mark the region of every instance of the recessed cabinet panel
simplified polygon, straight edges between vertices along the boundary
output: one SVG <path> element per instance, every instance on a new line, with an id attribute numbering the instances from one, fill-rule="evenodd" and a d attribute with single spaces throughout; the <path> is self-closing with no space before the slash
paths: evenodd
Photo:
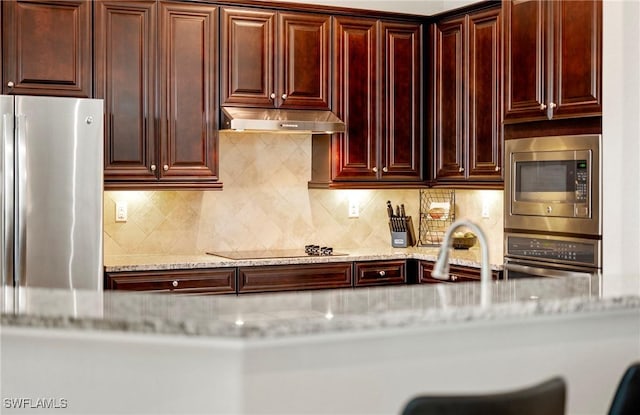
<path id="1" fill-rule="evenodd" d="M 217 131 L 216 96 L 217 90 L 216 61 L 217 8 L 209 6 L 198 6 L 162 3 L 160 34 L 163 46 L 160 58 L 160 71 L 161 91 L 160 102 L 162 123 L 161 128 L 161 152 L 162 168 L 159 173 L 162 179 L 171 179 L 210 180 L 217 176 Z"/>
<path id="2" fill-rule="evenodd" d="M 385 68 L 384 96 L 386 101 L 383 135 L 382 168 L 381 177 L 386 180 L 421 180 L 421 116 L 421 61 L 422 57 L 421 48 L 421 39 L 422 35 L 421 26 L 413 24 L 383 23 L 382 28 L 383 37 L 385 44 L 384 56 Z"/>
<path id="3" fill-rule="evenodd" d="M 337 150 L 333 164 L 333 179 L 337 181 L 346 180 L 376 180 L 377 174 L 373 169 L 376 165 L 377 131 L 379 96 L 377 89 L 378 70 L 377 37 L 377 21 L 372 19 L 353 19 L 340 17 L 335 19 L 335 34 L 334 47 L 336 70 L 337 98 L 338 96 L 336 111 L 338 115 L 346 124 L 346 132 L 342 134 L 334 134 L 334 146 Z"/>
<path id="4" fill-rule="evenodd" d="M 588 1 L 571 1 L 553 2 L 554 13 L 556 17 L 554 51 L 554 86 L 557 106 L 553 113 L 553 117 L 569 117 L 576 114 L 587 115 L 599 115 L 602 111 L 601 103 L 602 29 L 602 2 L 597 0 Z"/>
<path id="5" fill-rule="evenodd" d="M 514 118 L 532 118 L 544 116 L 544 107 L 546 99 L 547 72 L 545 68 L 546 60 L 544 54 L 547 47 L 548 38 L 546 29 L 547 19 L 543 0 L 519 0 L 517 1 L 505 1 L 503 4 L 506 21 L 505 29 L 506 75 L 505 119 Z"/>
<path id="6" fill-rule="evenodd" d="M 83 97 L 92 97 L 92 73 L 91 10 L 92 3 L 84 0 L 70 1 L 36 0 L 38 1 L 2 1 L 3 19 L 2 23 L 3 37 L 3 60 L 4 78 L 3 93 L 10 93 L 16 95 L 45 95 Z"/>
<path id="7" fill-rule="evenodd" d="M 465 110 L 464 101 L 465 97 L 464 82 L 465 73 L 464 68 L 465 62 L 464 58 L 463 35 L 464 17 L 449 21 L 435 26 L 435 94 L 435 113 L 434 122 L 436 179 L 457 177 L 464 178 L 464 161 L 463 156 L 465 138 L 464 119 L 463 115 Z"/>
<path id="8" fill-rule="evenodd" d="M 469 87 L 468 120 L 469 124 L 468 167 L 468 179 L 473 180 L 502 180 L 502 145 L 503 141 L 502 124 L 502 84 L 501 80 L 502 70 L 501 14 L 499 8 L 489 11 L 469 15 Z"/>
<path id="9" fill-rule="evenodd" d="M 221 63 L 222 88 L 221 105 L 273 106 L 274 101 L 270 94 L 275 93 L 274 86 L 274 50 L 275 12 L 259 11 L 240 9 L 222 9 L 222 37 L 221 41 L 222 53 Z"/>
<path id="10" fill-rule="evenodd" d="M 281 108 L 303 108 L 330 109 L 329 87 L 331 83 L 330 70 L 330 37 L 331 21 L 329 16 L 321 15 L 310 15 L 298 13 L 278 13 L 280 62 L 279 67 L 281 67 L 279 85 L 281 85 Z"/>
<path id="11" fill-rule="evenodd" d="M 95 97 L 104 99 L 105 117 L 105 179 L 147 180 L 154 179 L 155 175 L 150 167 L 154 158 L 155 148 L 154 134 L 155 56 L 156 24 L 156 1 L 131 2 L 97 1 L 94 4 L 95 12 Z"/>

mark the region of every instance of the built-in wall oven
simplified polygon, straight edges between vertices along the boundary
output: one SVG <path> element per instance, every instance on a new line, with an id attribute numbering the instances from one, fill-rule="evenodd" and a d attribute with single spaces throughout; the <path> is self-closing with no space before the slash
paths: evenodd
<path id="1" fill-rule="evenodd" d="M 579 135 L 512 139 L 505 142 L 505 210 L 504 214 L 505 242 L 505 257 L 504 274 L 506 279 L 533 277 L 563 277 L 575 275 L 599 275 L 602 265 L 601 165 L 600 153 L 601 145 L 601 135 Z"/>

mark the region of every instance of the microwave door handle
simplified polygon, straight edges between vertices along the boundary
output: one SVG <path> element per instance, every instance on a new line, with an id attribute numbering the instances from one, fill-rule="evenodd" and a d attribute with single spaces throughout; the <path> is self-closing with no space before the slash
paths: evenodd
<path id="1" fill-rule="evenodd" d="M 576 276 L 590 276 L 591 274 L 584 272 L 553 269 L 534 267 L 516 264 L 505 264 L 504 266 L 505 270 L 529 274 L 542 277 L 553 277 L 560 278 Z"/>

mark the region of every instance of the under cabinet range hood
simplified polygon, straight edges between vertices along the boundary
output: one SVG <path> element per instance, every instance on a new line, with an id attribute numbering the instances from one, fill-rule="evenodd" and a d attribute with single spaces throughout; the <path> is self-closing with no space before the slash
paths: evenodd
<path id="1" fill-rule="evenodd" d="M 309 131 L 316 134 L 336 133 L 345 131 L 345 123 L 329 110 L 296 110 L 230 107 L 222 107 L 222 128 L 240 131 L 247 130 L 278 131 Z"/>

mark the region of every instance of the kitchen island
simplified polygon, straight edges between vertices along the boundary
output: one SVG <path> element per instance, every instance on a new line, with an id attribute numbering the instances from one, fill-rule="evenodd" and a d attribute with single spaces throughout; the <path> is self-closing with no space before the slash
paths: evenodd
<path id="1" fill-rule="evenodd" d="M 65 413 L 253 413 L 396 414 L 412 396 L 424 393 L 483 393 L 524 387 L 559 374 L 568 384 L 568 414 L 605 413 L 620 376 L 631 362 L 640 360 L 640 278 L 625 278 L 583 277 L 492 282 L 492 304 L 480 307 L 480 284 L 418 285 L 235 296 L 184 296 L 111 292 L 103 293 L 38 289 L 4 290 L 2 294 L 2 383 L 3 413 L 29 413 L 12 398 L 49 399 L 66 405 Z"/>

